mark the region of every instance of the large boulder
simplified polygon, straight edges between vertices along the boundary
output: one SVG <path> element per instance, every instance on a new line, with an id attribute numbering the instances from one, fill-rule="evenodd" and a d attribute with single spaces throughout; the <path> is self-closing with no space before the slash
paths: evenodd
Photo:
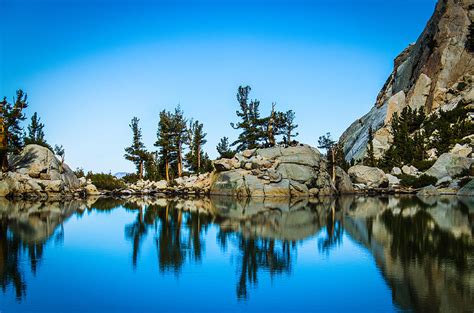
<path id="1" fill-rule="evenodd" d="M 81 187 L 81 183 L 67 164 L 61 164 L 52 151 L 45 147 L 33 144 L 32 145 L 28 145 L 24 148 L 19 156 L 12 156 L 10 162 L 11 162 L 15 172 L 28 175 L 32 178 L 37 178 L 45 180 L 61 180 L 69 189 L 74 190 Z"/>
<path id="2" fill-rule="evenodd" d="M 349 168 L 348 173 L 353 183 L 364 184 L 370 188 L 374 188 L 383 187 L 388 185 L 388 179 L 385 174 L 381 169 L 374 167 L 370 167 L 362 165 L 356 165 Z"/>
<path id="3" fill-rule="evenodd" d="M 427 175 L 433 176 L 439 179 L 447 176 L 454 177 L 461 175 L 465 172 L 469 171 L 470 167 L 474 163 L 474 159 L 468 158 L 453 154 L 449 153 L 443 153 L 433 165 L 433 166 L 429 169 L 424 173 Z"/>
<path id="4" fill-rule="evenodd" d="M 307 145 L 299 145 L 292 147 L 277 147 L 249 150 L 237 155 L 232 159 L 223 159 L 215 161 L 216 173 L 212 179 L 210 191 L 211 195 L 222 195 L 242 197 L 302 197 L 310 195 L 309 189 L 312 195 L 330 195 L 337 192 L 326 169 L 326 161 L 317 149 Z"/>
<path id="5" fill-rule="evenodd" d="M 429 186 L 424 187 L 417 192 L 417 196 L 422 197 L 438 196 L 440 193 L 433 185 L 429 185 Z"/>
<path id="6" fill-rule="evenodd" d="M 339 192 L 341 194 L 353 194 L 355 191 L 349 175 L 341 168 L 340 167 L 336 167 L 336 188 Z"/>

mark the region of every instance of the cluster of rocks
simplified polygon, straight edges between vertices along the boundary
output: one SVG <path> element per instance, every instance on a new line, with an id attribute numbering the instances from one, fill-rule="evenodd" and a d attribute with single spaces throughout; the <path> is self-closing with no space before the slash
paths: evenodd
<path id="1" fill-rule="evenodd" d="M 209 195 L 210 184 L 212 173 L 204 173 L 204 174 L 185 176 L 177 178 L 169 182 L 165 180 L 156 181 L 142 180 L 137 181 L 136 183 L 130 184 L 124 189 L 114 191 L 110 193 L 126 196 L 139 195 Z"/>
<path id="2" fill-rule="evenodd" d="M 269 148 L 246 150 L 231 159 L 221 159 L 214 162 L 216 172 L 211 182 L 210 194 L 240 197 L 286 197 L 325 196 L 337 194 L 337 190 L 327 171 L 326 160 L 317 149 L 308 145 L 301 144 L 297 146 L 278 146 Z M 339 179 L 343 182 L 348 180 Z"/>
<path id="3" fill-rule="evenodd" d="M 74 173 L 67 164 L 62 164 L 49 149 L 38 145 L 27 145 L 23 150 L 19 156 L 10 156 L 9 161 L 12 167 L 11 171 L 4 173 L 0 173 L 0 197 L 23 198 L 37 198 L 41 199 L 52 198 L 64 198 L 83 197 L 87 195 L 95 195 L 99 194 L 97 188 L 89 181 L 84 178 L 78 179 Z"/>
<path id="4" fill-rule="evenodd" d="M 419 171 L 417 168 L 411 165 L 406 165 L 401 168 L 397 167 L 393 168 L 389 174 L 378 168 L 358 165 L 349 168 L 348 173 L 353 184 L 355 191 L 363 193 L 373 191 L 397 193 L 412 193 L 417 192 L 422 196 L 442 194 L 460 194 L 467 195 L 470 184 L 461 189 L 462 182 L 474 178 L 474 159 L 450 153 L 445 153 L 440 156 L 433 165 L 433 166 L 424 172 Z M 401 186 L 399 177 L 408 175 L 417 178 L 423 175 L 434 177 L 436 181 L 434 185 L 426 186 L 420 190 Z"/>

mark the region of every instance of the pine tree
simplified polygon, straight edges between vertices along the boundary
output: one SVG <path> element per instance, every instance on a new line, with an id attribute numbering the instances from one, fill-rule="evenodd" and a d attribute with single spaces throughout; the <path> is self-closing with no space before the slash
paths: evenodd
<path id="1" fill-rule="evenodd" d="M 13 106 L 7 102 L 4 111 L 4 115 L 5 121 L 8 137 L 8 147 L 9 151 L 15 152 L 19 152 L 23 148 L 24 144 L 23 139 L 24 135 L 23 133 L 23 129 L 20 124 L 20 122 L 24 121 L 26 118 L 23 112 L 24 109 L 28 107 L 27 96 L 21 89 L 16 92 L 16 97 Z"/>
<path id="2" fill-rule="evenodd" d="M 40 122 L 40 117 L 39 119 L 38 115 L 36 111 L 31 117 L 31 121 L 27 128 L 28 132 L 28 136 L 25 136 L 24 141 L 25 145 L 30 144 L 35 144 L 43 146 L 49 148 L 47 149 L 51 149 L 51 148 L 44 138 L 45 135 L 43 130 L 44 128 L 44 124 Z"/>
<path id="3" fill-rule="evenodd" d="M 171 176 L 171 170 L 173 161 L 176 160 L 176 151 L 173 145 L 173 118 L 171 113 L 164 110 L 160 112 L 158 125 L 157 136 L 157 140 L 154 145 L 159 148 L 160 162 L 159 166 L 164 177 L 169 181 Z"/>
<path id="4" fill-rule="evenodd" d="M 0 103 L 0 158 L 2 171 L 9 171 L 8 156 L 8 152 L 18 153 L 23 148 L 23 129 L 20 125 L 20 122 L 25 120 L 25 116 L 22 111 L 28 106 L 27 100 L 27 96 L 21 89 L 16 92 L 16 99 L 14 99 L 14 105 L 7 102 L 5 97 Z"/>
<path id="5" fill-rule="evenodd" d="M 364 159 L 364 164 L 371 167 L 375 167 L 376 166 L 376 162 L 374 154 L 373 141 L 374 137 L 373 136 L 373 131 L 371 126 L 370 125 L 368 132 L 368 139 L 366 156 Z"/>
<path id="6" fill-rule="evenodd" d="M 60 168 L 59 170 L 61 174 L 63 171 L 64 162 L 65 158 L 65 151 L 62 145 L 55 145 L 54 150 L 55 154 L 60 157 Z"/>
<path id="7" fill-rule="evenodd" d="M 183 146 L 186 140 L 187 128 L 187 122 L 184 116 L 184 112 L 181 109 L 179 104 L 172 116 L 172 129 L 171 127 L 172 135 L 172 141 L 175 147 L 177 160 L 177 172 L 179 177 L 181 177 L 183 173 Z"/>
<path id="8" fill-rule="evenodd" d="M 297 137 L 299 134 L 298 132 L 294 133 L 294 131 L 298 126 L 298 125 L 294 123 L 295 115 L 294 111 L 293 110 L 289 110 L 284 114 L 283 121 L 283 128 L 284 140 L 287 144 L 291 144 L 293 137 Z"/>
<path id="9" fill-rule="evenodd" d="M 151 152 L 147 152 L 145 155 L 144 167 L 145 171 L 145 179 L 147 180 L 156 181 L 160 179 L 160 176 L 158 168 L 159 163 L 158 158 L 158 153 L 155 151 Z"/>
<path id="10" fill-rule="evenodd" d="M 335 182 L 335 175 L 336 169 L 335 171 L 336 163 L 336 143 L 335 141 L 331 139 L 331 135 L 329 132 L 325 134 L 327 135 L 320 136 L 318 140 L 318 148 L 323 149 L 325 149 L 327 153 L 326 154 L 328 162 L 328 167 L 330 170 L 333 182 L 334 180 Z"/>
<path id="11" fill-rule="evenodd" d="M 220 141 L 216 147 L 216 149 L 220 156 L 219 158 L 230 158 L 234 157 L 235 153 L 229 146 L 228 137 L 222 137 Z"/>
<path id="12" fill-rule="evenodd" d="M 189 123 L 188 132 L 188 141 L 189 151 L 186 155 L 186 160 L 188 168 L 195 173 L 199 173 L 203 172 L 202 162 L 205 155 L 201 147 L 208 141 L 205 138 L 207 134 L 203 132 L 203 124 L 198 121 L 192 121 L 192 119 Z"/>
<path id="13" fill-rule="evenodd" d="M 249 86 L 241 86 L 238 88 L 237 99 L 241 110 L 236 110 L 236 114 L 241 120 L 237 124 L 231 123 L 231 127 L 235 129 L 240 129 L 241 131 L 236 141 L 231 144 L 233 145 L 237 145 L 236 151 L 242 151 L 246 149 L 251 149 L 261 147 L 264 139 L 267 138 L 267 134 L 264 128 L 265 119 L 260 118 L 260 109 L 259 111 L 260 102 L 257 100 L 253 100 L 249 102 L 249 93 L 251 89 Z"/>
<path id="14" fill-rule="evenodd" d="M 132 145 L 126 148 L 125 147 L 125 151 L 124 158 L 134 163 L 137 169 L 137 173 L 140 179 L 144 178 L 143 177 L 144 167 L 144 163 L 147 156 L 147 152 L 144 145 L 142 141 L 142 135 L 141 130 L 139 127 L 139 121 L 140 121 L 137 117 L 133 117 L 129 126 L 132 130 Z"/>

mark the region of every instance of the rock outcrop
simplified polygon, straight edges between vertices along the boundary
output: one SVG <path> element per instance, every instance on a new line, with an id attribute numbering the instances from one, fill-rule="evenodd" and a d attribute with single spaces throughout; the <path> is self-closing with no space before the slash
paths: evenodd
<path id="1" fill-rule="evenodd" d="M 433 176 L 439 179 L 441 179 L 445 177 L 449 177 L 453 178 L 468 172 L 472 164 L 474 163 L 474 159 L 468 158 L 453 154 L 449 153 L 443 153 L 437 160 L 430 169 L 425 172 L 426 175 Z"/>
<path id="2" fill-rule="evenodd" d="M 392 114 L 401 111 L 408 106 L 414 109 L 423 108 L 426 114 L 439 110 L 449 110 L 455 108 L 461 102 L 467 104 L 472 103 L 474 96 L 474 80 L 473 27 L 469 27 L 474 16 L 472 0 L 439 0 L 434 13 L 416 43 L 410 45 L 394 60 L 394 69 L 377 97 L 375 105 L 367 114 L 353 123 L 343 134 L 340 139 L 347 162 L 352 159 L 359 160 L 363 158 L 366 152 L 369 128 L 373 128 L 374 134 L 373 144 L 375 157 L 379 157 L 389 148 L 392 138 L 389 130 Z"/>
<path id="3" fill-rule="evenodd" d="M 292 147 L 276 147 L 261 149 L 248 150 L 236 155 L 233 159 L 222 159 L 214 162 L 216 172 L 211 183 L 210 191 L 211 195 L 221 195 L 239 197 L 291 197 L 322 196 L 332 195 L 336 193 L 336 189 L 327 171 L 325 159 L 317 149 L 307 145 L 300 145 Z"/>
<path id="4" fill-rule="evenodd" d="M 87 186 L 86 180 L 79 180 L 67 164 L 62 164 L 49 149 L 38 145 L 27 145 L 23 150 L 20 155 L 10 157 L 9 161 L 12 167 L 12 171 L 0 174 L 0 197 L 47 198 L 68 195 L 83 195 L 92 191 L 96 187 L 92 185 Z"/>
<path id="5" fill-rule="evenodd" d="M 388 187 L 389 181 L 384 172 L 380 169 L 374 167 L 370 167 L 361 165 L 356 165 L 349 168 L 348 173 L 353 182 L 357 184 L 363 184 L 369 188 L 375 188 Z"/>

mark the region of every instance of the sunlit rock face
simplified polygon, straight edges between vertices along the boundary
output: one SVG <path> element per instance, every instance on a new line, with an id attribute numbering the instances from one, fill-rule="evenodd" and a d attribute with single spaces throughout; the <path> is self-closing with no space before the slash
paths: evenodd
<path id="1" fill-rule="evenodd" d="M 67 164 L 61 162 L 48 148 L 34 144 L 25 146 L 20 155 L 13 155 L 9 156 L 9 161 L 11 168 L 10 172 L 0 173 L 0 197 L 6 197 L 43 198 L 43 199 L 56 197 L 57 198 L 63 195 L 84 192 L 83 187 L 87 187 L 85 179 L 79 180 Z M 92 184 L 88 187 L 95 188 Z"/>
<path id="2" fill-rule="evenodd" d="M 407 105 L 413 109 L 423 108 L 426 113 L 430 113 L 440 109 L 446 110 L 454 108 L 460 102 L 469 103 L 473 101 L 474 95 L 474 63 L 472 45 L 468 40 L 470 32 L 469 26 L 473 17 L 471 0 L 440 0 L 437 5 L 434 13 L 416 43 L 410 45 L 394 60 L 394 69 L 377 97 L 375 105 L 368 113 L 353 123 L 341 136 L 340 141 L 343 145 L 347 162 L 352 159 L 359 160 L 365 155 L 368 138 L 368 131 L 370 127 L 374 130 L 374 152 L 376 157 L 380 157 L 390 146 L 391 136 L 388 131 L 393 113 L 402 111 Z"/>
<path id="3" fill-rule="evenodd" d="M 403 309 L 409 310 L 413 308 L 421 312 L 468 312 L 474 309 L 474 268 L 472 263 L 474 246 L 471 217 L 473 206 L 467 206 L 454 197 L 438 197 L 429 199 L 391 198 L 385 199 L 369 198 L 358 198 L 344 220 L 344 228 L 352 238 L 367 247 L 374 257 L 376 262 L 392 291 L 394 301 Z"/>
<path id="4" fill-rule="evenodd" d="M 270 148 L 248 150 L 236 155 L 233 159 L 223 159 L 215 161 L 214 165 L 217 171 L 212 180 L 210 191 L 211 195 L 216 195 L 240 197 L 306 197 L 310 195 L 322 196 L 336 194 L 336 189 L 328 173 L 325 159 L 316 148 L 306 145 L 299 145 L 290 147 L 282 147 L 278 146 Z"/>

